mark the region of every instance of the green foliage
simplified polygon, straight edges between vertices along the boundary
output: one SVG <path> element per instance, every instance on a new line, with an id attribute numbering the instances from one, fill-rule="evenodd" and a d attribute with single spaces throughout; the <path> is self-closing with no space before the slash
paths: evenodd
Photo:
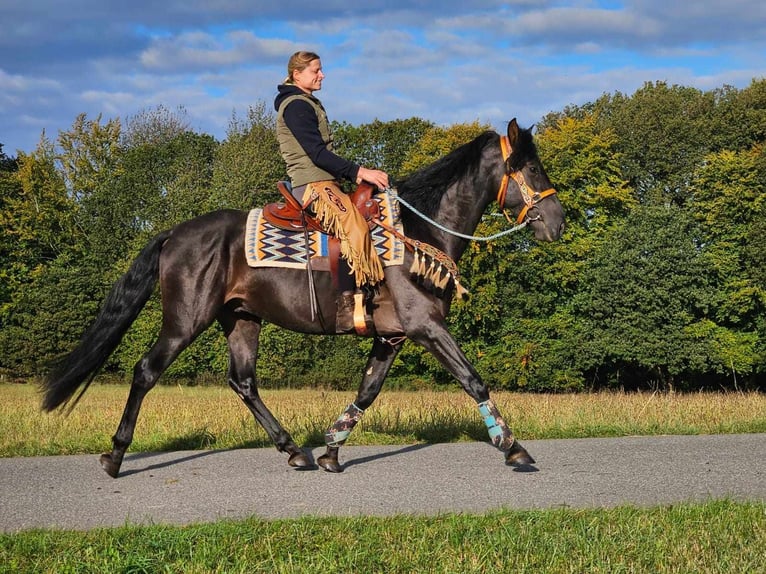
<path id="1" fill-rule="evenodd" d="M 14 172 L 17 168 L 17 159 L 12 157 L 7 156 L 7 155 L 3 150 L 4 145 L 0 142 L 0 172 Z"/>
<path id="2" fill-rule="evenodd" d="M 77 243 L 82 234 L 74 223 L 77 207 L 68 194 L 62 178 L 56 169 L 53 145 L 43 137 L 36 150 L 28 155 L 23 153 L 13 162 L 3 162 L 7 170 L 0 171 L 0 253 L 0 326 L 4 329 L 12 324 L 11 316 L 15 307 L 34 281 L 34 277 L 59 256 L 65 253 Z M 4 358 L 0 357 L 0 365 L 5 363 Z"/>
<path id="3" fill-rule="evenodd" d="M 215 160 L 209 200 L 206 206 L 209 210 L 224 208 L 249 209 L 278 199 L 280 195 L 276 188 L 276 182 L 287 179 L 285 166 L 280 154 L 275 131 L 276 117 L 272 111 L 267 110 L 265 103 L 261 102 L 257 105 L 249 108 L 247 118 L 243 120 L 233 116 L 230 122 L 226 139 L 219 147 Z"/>
<path id="4" fill-rule="evenodd" d="M 621 94 L 602 97 L 596 104 L 600 119 L 616 132 L 622 157 L 623 174 L 644 201 L 662 203 L 667 200 L 683 202 L 685 195 L 685 186 L 694 171 L 710 148 L 712 142 L 711 119 L 714 107 L 713 94 L 682 86 L 669 86 L 663 82 L 646 84 L 629 98 Z"/>
<path id="5" fill-rule="evenodd" d="M 127 148 L 156 145 L 167 142 L 182 134 L 191 131 L 184 107 L 180 107 L 175 111 L 171 111 L 162 104 L 153 109 L 143 109 L 133 116 L 129 116 L 126 120 L 121 141 L 123 147 Z"/>
<path id="6" fill-rule="evenodd" d="M 711 131 L 711 143 L 710 150 L 715 153 L 724 150 L 747 150 L 766 141 L 766 79 L 754 80 L 747 88 L 740 90 L 727 86 L 713 92 L 716 104 L 710 127 Z"/>
<path id="7" fill-rule="evenodd" d="M 413 146 L 406 155 L 401 166 L 401 176 L 406 176 L 423 167 L 430 164 L 464 144 L 472 140 L 491 128 L 489 126 L 474 122 L 467 124 L 457 124 L 447 127 L 430 126 L 422 134 L 417 146 Z"/>
<path id="8" fill-rule="evenodd" d="M 590 262 L 583 275 L 584 288 L 575 298 L 574 306 L 578 319 L 575 338 L 578 366 L 584 371 L 605 373 L 609 385 L 633 386 L 649 379 L 660 386 L 690 388 L 705 372 L 725 373 L 732 367 L 746 373 L 752 368 L 754 338 L 746 333 L 731 332 L 712 321 L 715 281 L 709 274 L 710 256 L 704 245 L 700 228 L 683 210 L 673 207 L 643 206 L 632 212 L 625 225 L 616 231 Z"/>
<path id="9" fill-rule="evenodd" d="M 103 271 L 92 259 L 77 259 L 73 254 L 63 254 L 48 265 L 38 268 L 31 274 L 29 284 L 17 295 L 0 332 L 0 348 L 5 350 L 0 356 L 0 369 L 20 375 L 44 374 L 49 363 L 72 349 L 98 310 L 99 303 L 104 297 L 110 285 L 106 284 Z"/>
<path id="10" fill-rule="evenodd" d="M 472 296 L 468 304 L 455 304 L 449 318 L 450 327 L 472 363 L 493 388 L 562 391 L 605 386 L 669 386 L 687 388 L 740 385 L 761 389 L 766 375 L 766 82 L 762 79 L 741 90 L 727 86 L 708 92 L 650 81 L 632 95 L 606 94 L 597 100 L 549 114 L 539 122 L 536 139 L 541 158 L 564 206 L 567 226 L 560 242 L 537 245 L 525 231 L 492 243 L 472 242 L 458 265 Z M 83 114 L 52 143 L 43 136 L 35 152 L 11 158 L 0 152 L 0 370 L 25 375 L 43 371 L 45 361 L 72 347 L 92 319 L 103 296 L 150 237 L 162 229 L 216 208 L 248 209 L 279 198 L 274 184 L 287 176 L 276 142 L 274 113 L 261 101 L 242 118 L 232 117 L 225 141 L 191 131 L 182 108 L 172 111 L 160 106 L 127 119 L 90 120 Z M 356 125 L 333 123 L 335 151 L 357 163 L 386 170 L 396 180 L 435 160 L 490 128 L 477 122 L 440 127 L 420 118 Z M 353 338 L 311 337 L 265 325 L 257 370 L 267 386 L 304 385 L 349 389 L 357 386 L 370 342 Z M 227 352 L 223 335 L 217 325 L 199 338 L 169 370 L 170 377 L 226 372 Z M 159 298 L 155 294 L 106 368 L 126 375 L 157 336 L 160 320 Z M 406 345 L 392 366 L 390 380 L 455 384 L 434 358 L 415 345 Z M 476 234 L 489 235 L 505 228 L 503 219 L 487 213 Z"/>
<path id="11" fill-rule="evenodd" d="M 409 153 L 418 147 L 425 134 L 434 127 L 432 123 L 417 117 L 405 120 L 396 120 L 388 122 L 375 121 L 369 124 L 353 126 L 345 122 L 341 123 L 333 122 L 334 149 L 339 155 L 365 167 L 381 169 L 387 172 L 394 181 L 407 174 L 402 169 Z"/>
<path id="12" fill-rule="evenodd" d="M 12 257 L 32 263 L 33 267 L 51 260 L 74 243 L 78 233 L 74 222 L 77 206 L 68 193 L 64 181 L 56 168 L 54 150 L 51 142 L 43 138 L 34 152 L 28 155 L 21 153 L 18 159 L 18 171 L 5 172 L 3 206 L 0 221 Z"/>
<path id="13" fill-rule="evenodd" d="M 9 159 L 2 151 L 2 144 L 0 144 L 0 231 L 0 285 L 0 325 L 2 325 L 2 318 L 13 296 L 26 279 L 26 258 L 22 257 L 20 261 L 14 254 L 17 250 L 18 242 L 12 231 L 12 224 L 15 220 L 12 205 L 14 201 L 18 202 L 24 192 L 17 175 L 17 161 Z"/>
<path id="14" fill-rule="evenodd" d="M 748 330 L 753 328 L 753 322 L 764 308 L 763 302 L 766 297 L 766 283 L 762 282 L 763 274 L 762 257 L 759 253 L 764 244 L 757 230 L 763 227 L 763 215 L 766 211 L 766 172 L 763 168 L 763 145 L 742 151 L 725 151 L 708 155 L 704 164 L 697 172 L 691 187 L 692 193 L 689 207 L 694 216 L 702 222 L 712 255 L 711 272 L 715 273 L 722 285 L 721 297 L 717 305 L 716 317 L 727 324 L 740 326 Z"/>

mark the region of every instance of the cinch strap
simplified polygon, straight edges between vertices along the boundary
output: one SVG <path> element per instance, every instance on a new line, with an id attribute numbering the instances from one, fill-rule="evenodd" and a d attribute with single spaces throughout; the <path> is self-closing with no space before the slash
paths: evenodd
<path id="1" fill-rule="evenodd" d="M 345 410 L 342 414 L 329 429 L 325 432 L 325 439 L 327 446 L 340 446 L 345 442 L 354 427 L 362 417 L 364 411 L 352 403 Z"/>
<path id="2" fill-rule="evenodd" d="M 515 440 L 511 431 L 508 427 L 492 400 L 491 399 L 478 404 L 479 411 L 482 416 L 487 427 L 490 438 L 494 446 L 503 451 L 509 450 L 513 445 Z"/>

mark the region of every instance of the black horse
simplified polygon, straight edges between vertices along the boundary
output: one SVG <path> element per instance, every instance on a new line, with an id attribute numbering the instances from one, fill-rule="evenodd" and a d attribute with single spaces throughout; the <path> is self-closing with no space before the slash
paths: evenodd
<path id="1" fill-rule="evenodd" d="M 227 380 L 281 452 L 288 452 L 291 467 L 315 468 L 313 460 L 293 440 L 260 399 L 255 373 L 259 334 L 264 320 L 294 331 L 312 334 L 335 333 L 335 325 L 319 319 L 335 317 L 335 292 L 327 271 L 314 270 L 316 314 L 312 310 L 307 270 L 249 268 L 245 256 L 245 231 L 247 212 L 224 210 L 205 214 L 157 235 L 146 245 L 127 272 L 114 285 L 97 317 L 77 346 L 43 382 L 43 408 L 49 412 L 69 402 L 81 386 L 73 407 L 142 309 L 159 279 L 164 320 L 157 340 L 135 366 L 129 396 L 110 452 L 101 456 L 101 465 L 110 476 L 117 477 L 125 452 L 130 445 L 142 401 L 164 371 L 192 341 L 217 319 L 227 338 L 230 357 Z M 412 207 L 400 210 L 404 233 L 411 241 L 435 247 L 454 262 L 461 256 L 486 207 L 495 199 L 533 230 L 537 240 L 555 241 L 564 230 L 563 211 L 538 156 L 530 130 L 520 129 L 513 119 L 504 138 L 490 130 L 398 184 L 398 195 Z M 440 298 L 413 278 L 410 269 L 415 254 L 407 250 L 403 265 L 386 267 L 384 284 L 376 297 L 374 340 L 355 401 L 327 431 L 327 452 L 316 461 L 329 472 L 341 472 L 337 451 L 363 412 L 377 398 L 390 366 L 406 338 L 418 343 L 434 355 L 478 404 L 494 444 L 503 451 L 508 465 L 530 464 L 535 462 L 516 440 L 489 397 L 489 390 L 448 331 L 445 322 L 454 288 Z"/>

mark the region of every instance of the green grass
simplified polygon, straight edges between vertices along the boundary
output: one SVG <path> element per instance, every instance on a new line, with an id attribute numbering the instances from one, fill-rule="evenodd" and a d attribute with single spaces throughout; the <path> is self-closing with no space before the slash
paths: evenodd
<path id="1" fill-rule="evenodd" d="M 589 393 L 561 395 L 499 392 L 492 396 L 520 440 L 670 434 L 713 434 L 766 432 L 766 395 L 758 393 Z M 93 385 L 69 416 L 42 413 L 36 386 L 0 384 L 0 457 L 103 452 L 109 448 L 127 398 L 128 385 Z M 223 387 L 159 386 L 147 396 L 140 414 L 130 452 L 271 446 L 271 442 L 233 392 Z M 430 443 L 487 440 L 487 431 L 472 400 L 463 391 L 383 391 L 351 435 L 348 445 Z M 354 398 L 354 393 L 316 390 L 263 391 L 264 401 L 301 446 L 323 445 L 325 430 Z"/>
<path id="2" fill-rule="evenodd" d="M 35 531 L 0 536 L 0 570 L 23 573 L 70 572 L 127 573 L 153 572 L 300 573 L 308 572 L 547 573 L 764 573 L 763 550 L 766 546 L 766 506 L 762 503 L 738 503 L 731 501 L 713 501 L 706 504 L 684 504 L 653 508 L 622 507 L 600 510 L 498 511 L 479 516 L 452 514 L 433 517 L 394 517 L 316 518 L 270 521 L 254 519 L 183 527 L 151 526 L 102 529 L 85 532 Z"/>

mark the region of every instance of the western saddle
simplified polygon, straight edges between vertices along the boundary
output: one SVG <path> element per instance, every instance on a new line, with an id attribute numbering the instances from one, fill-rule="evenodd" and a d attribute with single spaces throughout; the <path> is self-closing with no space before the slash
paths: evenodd
<path id="1" fill-rule="evenodd" d="M 305 227 L 311 230 L 326 233 L 316 219 L 306 212 L 292 194 L 290 181 L 279 181 L 276 186 L 286 201 L 267 204 L 263 209 L 263 217 L 271 224 L 282 229 L 294 231 L 300 231 Z M 367 222 L 370 229 L 375 228 L 374 220 L 380 216 L 379 202 L 372 198 L 373 192 L 373 186 L 363 181 L 351 195 L 352 200 L 355 205 Z"/>
<path id="2" fill-rule="evenodd" d="M 267 222 L 279 228 L 298 232 L 303 230 L 316 231 L 327 234 L 320 224 L 318 220 L 305 210 L 291 193 L 291 183 L 286 181 L 279 181 L 276 186 L 283 196 L 285 202 L 277 202 L 268 204 L 263 207 L 263 216 Z M 351 195 L 353 202 L 364 218 L 370 230 L 376 226 L 375 222 L 380 216 L 380 206 L 378 201 L 373 198 L 373 186 L 363 181 Z M 329 256 L 328 261 L 333 284 L 337 289 L 339 284 L 338 277 L 338 264 L 340 256 L 340 240 L 330 235 L 328 243 Z M 313 268 L 318 270 L 322 268 L 321 262 L 316 262 Z"/>

